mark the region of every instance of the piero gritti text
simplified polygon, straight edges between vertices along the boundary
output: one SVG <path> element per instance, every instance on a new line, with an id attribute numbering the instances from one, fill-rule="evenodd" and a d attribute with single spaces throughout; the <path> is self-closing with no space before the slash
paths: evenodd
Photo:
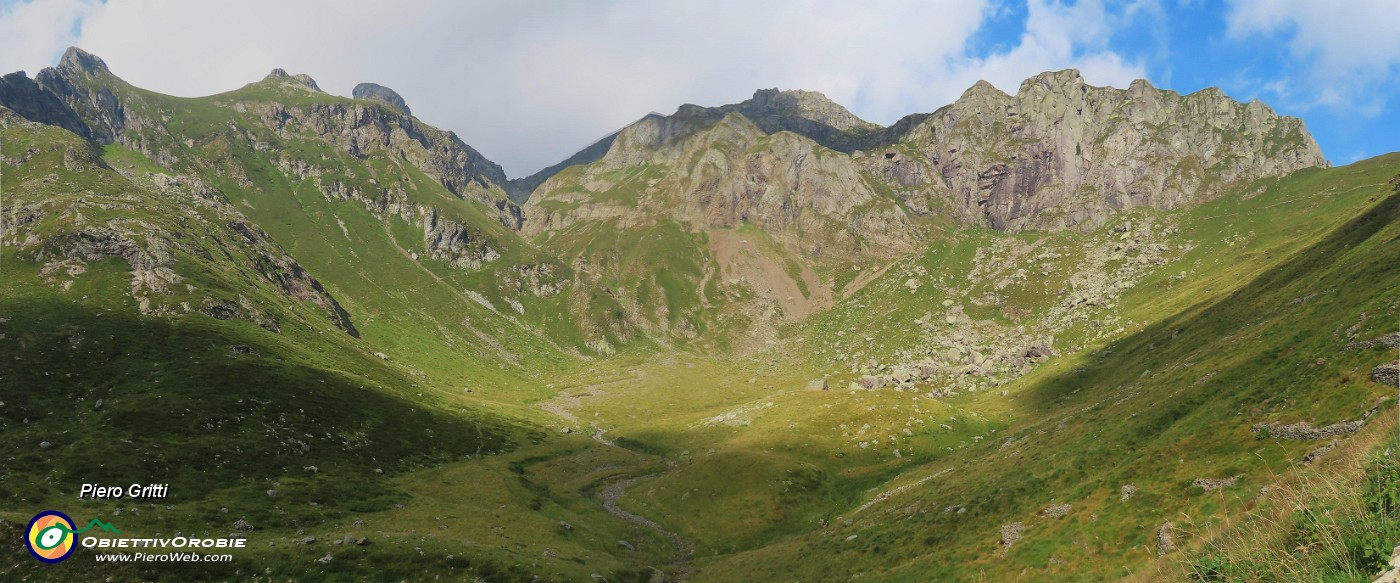
<path id="1" fill-rule="evenodd" d="M 80 489 L 78 499 L 164 499 L 169 495 L 169 484 L 145 484 L 134 483 L 127 486 L 104 486 L 88 483 L 83 483 Z"/>

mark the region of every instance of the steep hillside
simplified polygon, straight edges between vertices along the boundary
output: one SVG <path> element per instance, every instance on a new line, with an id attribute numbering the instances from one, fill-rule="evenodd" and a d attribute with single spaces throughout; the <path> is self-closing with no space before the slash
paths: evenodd
<path id="1" fill-rule="evenodd" d="M 0 355 L 9 365 L 0 372 L 0 422 L 8 451 L 0 494 L 6 510 L 58 505 L 76 510 L 74 485 L 97 480 L 125 483 L 158 481 L 176 484 L 168 501 L 172 514 L 124 517 L 127 528 L 225 530 L 240 517 L 266 529 L 316 525 L 351 513 L 390 506 L 405 495 L 390 479 L 420 467 L 457 459 L 464 453 L 504 452 L 539 434 L 519 421 L 423 395 L 417 379 L 374 356 L 358 334 L 354 320 L 327 289 L 216 190 L 197 178 L 163 173 L 135 152 L 111 144 L 100 158 L 92 145 L 64 129 L 32 123 L 0 107 L 5 206 L 0 305 Z"/>
<path id="2" fill-rule="evenodd" d="M 632 532 L 582 493 L 646 468 L 652 462 L 623 451 L 594 451 L 587 437 L 545 437 L 531 403 L 549 394 L 544 379 L 577 359 L 559 345 L 577 342 L 569 316 L 549 308 L 555 264 L 523 244 L 508 226 L 510 205 L 485 204 L 501 191 L 491 183 L 454 181 L 445 163 L 380 106 L 317 94 L 306 79 L 281 75 L 211 99 L 177 99 L 132 88 L 95 72 L 83 83 L 105 86 L 126 134 L 105 144 L 0 108 L 0 172 L 4 187 L 0 271 L 0 359 L 22 366 L 0 369 L 0 420 L 10 457 L 0 489 L 0 530 L 9 533 L 39 506 L 110 519 L 129 532 L 240 533 L 260 546 L 234 564 L 100 566 L 84 550 L 69 570 L 47 570 L 27 557 L 6 555 L 0 578 L 104 577 L 170 581 L 235 578 L 250 564 L 289 578 L 415 576 L 427 570 L 445 576 L 575 580 L 599 571 L 619 581 L 637 577 L 661 551 L 625 554 L 617 539 L 648 545 L 655 535 Z M 163 503 L 74 500 L 76 483 L 171 483 L 172 497 Z M 561 471 L 544 486 L 520 477 L 522 465 L 540 459 L 606 459 L 608 470 Z M 472 495 L 446 498 L 432 488 L 448 480 L 475 484 Z M 455 530 L 420 534 L 422 523 L 442 523 L 447 514 Z M 330 547 L 347 535 L 365 546 Z M 442 182 L 464 186 L 461 199 Z M 44 107 L 69 107 L 55 96 Z"/>

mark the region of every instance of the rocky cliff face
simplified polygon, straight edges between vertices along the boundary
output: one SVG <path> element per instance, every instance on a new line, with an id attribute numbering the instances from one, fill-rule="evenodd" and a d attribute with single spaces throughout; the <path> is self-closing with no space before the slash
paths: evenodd
<path id="1" fill-rule="evenodd" d="M 1212 88 L 1185 96 L 1156 89 L 1141 79 L 1125 90 L 1087 86 L 1076 70 L 1040 74 L 1025 81 L 1014 97 L 983 83 L 976 84 L 951 106 L 941 109 L 900 136 L 896 146 L 873 152 L 865 158 L 867 165 L 903 189 L 920 190 L 931 199 L 948 201 L 953 212 L 966 222 L 983 222 L 998 230 L 1097 228 L 1115 211 L 1136 207 L 1168 209 L 1207 199 L 1255 179 L 1285 174 L 1302 168 L 1327 165 L 1320 151 L 1299 119 L 1278 115 L 1258 101 L 1243 104 Z"/>

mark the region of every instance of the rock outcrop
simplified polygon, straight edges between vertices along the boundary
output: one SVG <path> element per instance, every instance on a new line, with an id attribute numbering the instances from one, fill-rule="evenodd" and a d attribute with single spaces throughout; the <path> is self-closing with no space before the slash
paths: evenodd
<path id="1" fill-rule="evenodd" d="M 329 142 L 353 156 L 366 158 L 373 154 L 396 158 L 414 166 L 436 180 L 457 197 L 467 200 L 476 200 L 495 208 L 499 222 L 513 229 L 519 228 L 522 215 L 519 208 L 508 201 L 501 186 L 506 180 L 503 170 L 453 134 L 418 122 L 411 116 L 356 102 L 315 102 L 290 106 L 270 101 L 241 101 L 232 105 L 237 110 L 250 113 L 284 139 L 312 138 Z"/>
<path id="2" fill-rule="evenodd" d="M 310 90 L 323 93 L 315 81 L 309 75 L 302 73 L 292 75 L 280 68 L 276 68 L 264 78 L 264 82 L 269 82 L 278 83 L 287 86 Z"/>
<path id="3" fill-rule="evenodd" d="M 352 98 L 357 99 L 375 101 L 391 106 L 407 115 L 411 115 L 411 111 L 402 97 L 390 88 L 373 83 L 359 83 L 352 91 Z"/>
<path id="4" fill-rule="evenodd" d="M 1234 486 L 1237 482 L 1240 476 L 1225 478 L 1198 478 L 1192 482 L 1192 487 L 1198 487 L 1207 492 Z"/>
<path id="5" fill-rule="evenodd" d="M 1400 348 L 1400 332 L 1395 332 L 1367 340 L 1352 342 L 1344 346 L 1343 350 L 1359 350 L 1377 348 Z"/>
<path id="6" fill-rule="evenodd" d="M 1003 548 L 1002 555 L 1004 557 L 1008 554 L 1011 547 L 1022 538 L 1026 529 L 1024 524 L 1019 522 L 1003 524 L 1000 528 L 1000 543 Z"/>
<path id="7" fill-rule="evenodd" d="M 1400 386 L 1400 360 L 1398 360 L 1376 366 L 1370 373 L 1370 379 L 1375 382 L 1393 387 Z"/>
<path id="8" fill-rule="evenodd" d="M 1367 420 L 1361 419 L 1352 421 L 1342 422 L 1318 428 L 1306 422 L 1285 423 L 1265 423 L 1255 424 L 1251 429 L 1252 433 L 1267 432 L 1268 436 L 1279 439 L 1305 441 L 1324 439 L 1353 433 L 1363 428 Z"/>
<path id="9" fill-rule="evenodd" d="M 1175 525 L 1171 521 L 1161 524 L 1157 531 L 1157 555 L 1160 557 L 1170 553 L 1176 550 L 1176 543 L 1174 535 Z"/>

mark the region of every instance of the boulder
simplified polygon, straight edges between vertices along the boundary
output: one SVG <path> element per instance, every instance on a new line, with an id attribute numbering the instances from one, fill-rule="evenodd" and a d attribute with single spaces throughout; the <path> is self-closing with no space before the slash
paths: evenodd
<path id="1" fill-rule="evenodd" d="M 1176 549 L 1176 545 L 1173 534 L 1174 528 L 1174 524 L 1170 521 L 1162 524 L 1157 531 L 1157 556 L 1164 556 Z"/>

